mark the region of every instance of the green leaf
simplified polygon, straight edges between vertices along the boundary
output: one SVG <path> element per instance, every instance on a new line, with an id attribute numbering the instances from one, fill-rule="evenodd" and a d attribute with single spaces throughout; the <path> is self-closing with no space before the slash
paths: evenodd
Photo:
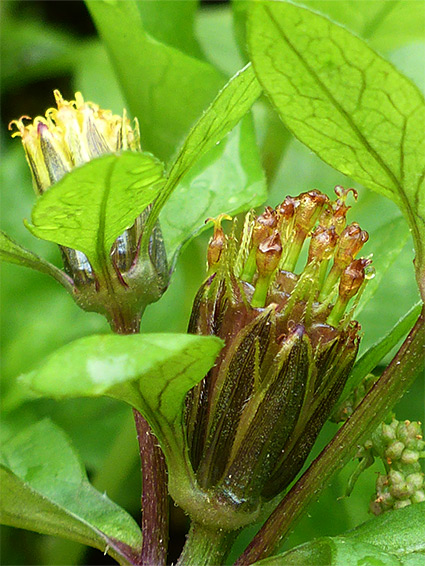
<path id="1" fill-rule="evenodd" d="M 231 79 L 221 91 L 190 132 L 170 170 L 165 188 L 160 197 L 169 191 L 171 192 L 189 170 L 207 151 L 220 142 L 227 133 L 234 128 L 241 119 L 250 109 L 261 93 L 261 88 L 255 76 L 252 66 L 248 64 Z"/>
<path id="2" fill-rule="evenodd" d="M 378 289 L 387 271 L 390 267 L 398 258 L 409 238 L 409 231 L 404 218 L 400 217 L 391 220 L 370 233 L 369 243 L 370 241 L 369 250 L 373 248 L 372 264 L 375 271 L 375 276 L 369 280 L 363 293 L 358 306 L 355 311 L 356 317 L 372 298 Z"/>
<path id="3" fill-rule="evenodd" d="M 166 183 L 158 198 L 155 202 L 147 223 L 142 247 L 148 245 L 148 236 L 161 210 L 171 194 L 191 168 L 212 148 L 220 142 L 229 131 L 233 129 L 236 125 L 249 110 L 261 93 L 261 88 L 249 63 L 232 78 L 220 92 L 192 129 L 183 144 L 173 164 L 170 169 Z"/>
<path id="4" fill-rule="evenodd" d="M 125 152 L 119 155 L 109 154 L 98 158 L 66 174 L 62 179 L 39 198 L 32 212 L 32 225 L 28 226 L 32 233 L 38 237 L 78 250 L 86 254 L 94 269 L 101 269 L 109 255 L 111 247 L 116 238 L 132 225 L 135 219 L 157 195 L 162 183 L 163 164 L 150 154 L 142 153 Z"/>
<path id="5" fill-rule="evenodd" d="M 337 2 L 330 0 L 303 0 L 297 3 L 328 16 L 337 22 L 345 26 L 369 42 L 374 48 L 382 50 L 394 49 L 400 46 L 423 38 L 425 30 L 423 23 L 423 10 L 419 3 L 414 0 L 395 1 L 377 0 L 363 4 L 359 11 L 358 4 L 355 0 L 341 0 Z"/>
<path id="6" fill-rule="evenodd" d="M 424 139 L 425 106 L 423 97 L 415 85 L 367 46 L 362 40 L 318 14 L 286 2 L 255 3 L 251 9 L 248 41 L 254 67 L 260 82 L 277 109 L 280 116 L 290 130 L 327 163 L 355 180 L 395 201 L 406 215 L 413 233 L 417 256 L 416 263 L 419 281 L 425 268 L 425 203 L 424 194 L 425 156 Z"/>
<path id="7" fill-rule="evenodd" d="M 277 556 L 264 559 L 253 564 L 260 566 L 302 566 L 306 564 L 319 564 L 323 566 L 357 566 L 361 565 L 380 566 L 400 566 L 404 564 L 423 564 L 425 547 L 425 501 L 399 510 L 388 512 L 365 523 L 343 536 L 333 537 L 324 537 L 304 544 Z"/>
<path id="8" fill-rule="evenodd" d="M 399 342 L 409 331 L 413 326 L 421 313 L 422 303 L 418 302 L 404 317 L 402 317 L 397 323 L 387 334 L 369 348 L 356 362 L 344 389 L 341 399 L 344 399 L 346 394 L 349 394 L 361 381 L 368 373 L 372 372 L 381 361 Z M 342 404 L 344 400 L 339 403 Z"/>
<path id="9" fill-rule="evenodd" d="M 72 283 L 63 271 L 59 269 L 49 262 L 23 247 L 10 238 L 2 231 L 0 231 L 0 260 L 5 261 L 30 268 L 47 274 L 51 276 L 67 289 L 70 292 L 72 292 Z"/>
<path id="10" fill-rule="evenodd" d="M 189 389 L 201 380 L 212 366 L 223 344 L 218 338 L 179 334 L 144 334 L 123 336 L 111 335 L 85 337 L 61 348 L 47 358 L 39 368 L 25 376 L 25 380 L 35 392 L 58 399 L 85 396 L 94 397 L 104 395 L 125 401 L 140 411 L 150 424 L 159 441 L 168 461 L 170 472 L 186 465 L 186 456 L 182 417 L 184 399 Z"/>
<path id="11" fill-rule="evenodd" d="M 425 38 L 425 31 L 423 5 L 415 0 L 392 1 L 384 0 L 376 0 L 362 3 L 360 10 L 357 0 L 302 0 L 302 2 L 296 2 L 324 14 L 353 31 L 369 42 L 374 48 L 382 50 L 394 49 L 402 45 Z"/>
<path id="12" fill-rule="evenodd" d="M 425 502 L 421 502 L 404 508 L 385 513 L 371 520 L 364 523 L 352 531 L 348 532 L 343 536 L 346 540 L 362 542 L 375 545 L 385 551 L 400 556 L 406 555 L 416 552 L 425 552 Z"/>
<path id="13" fill-rule="evenodd" d="M 184 53 L 151 37 L 144 28 L 142 17 L 144 10 L 140 12 L 136 1 L 129 0 L 112 4 L 93 0 L 87 0 L 87 5 L 101 37 L 107 48 L 131 111 L 140 120 L 142 146 L 163 159 L 168 159 L 201 112 L 206 108 L 225 81 L 224 77 L 209 64 Z"/>
<path id="14" fill-rule="evenodd" d="M 245 116 L 228 137 L 210 150 L 182 179 L 161 212 L 160 219 L 165 243 L 170 256 L 174 255 L 180 246 L 204 228 L 207 217 L 214 217 L 221 213 L 235 214 L 249 208 L 258 206 L 264 202 L 267 197 L 267 189 L 264 175 L 259 160 L 251 116 Z"/>
<path id="15" fill-rule="evenodd" d="M 375 49 L 386 51 L 423 39 L 425 35 L 423 8 L 420 2 L 416 0 L 391 1 L 385 0 L 375 0 L 371 2 L 363 2 L 360 10 L 358 0 L 297 0 L 292 3 L 302 5 L 327 16 L 346 27 L 364 39 Z M 233 0 L 233 8 L 236 33 L 240 47 L 244 50 L 246 43 L 246 14 L 252 0 Z"/>
<path id="16" fill-rule="evenodd" d="M 145 30 L 149 34 L 158 41 L 174 47 L 187 54 L 195 57 L 202 58 L 202 53 L 194 33 L 194 29 L 195 15 L 198 8 L 198 2 L 195 0 L 186 0 L 182 2 L 163 1 L 139 2 L 137 4 Z"/>
<path id="17" fill-rule="evenodd" d="M 2 497 L 1 504 L 1 520 L 3 524 L 71 539 L 107 552 L 122 564 L 127 564 L 126 551 L 137 551 L 141 546 L 141 532 L 134 520 L 124 510 L 93 488 L 89 483 L 83 466 L 63 431 L 48 420 L 43 420 L 27 428 L 7 442 L 3 444 L 1 468 Z"/>
<path id="18" fill-rule="evenodd" d="M 370 544 L 348 541 L 342 538 L 336 538 L 327 537 L 306 543 L 298 547 L 283 554 L 265 559 L 254 563 L 255 566 L 303 566 L 307 564 L 326 566 L 357 566 L 361 565 L 374 566 L 401 566 L 401 562 L 396 556 L 389 554 Z"/>

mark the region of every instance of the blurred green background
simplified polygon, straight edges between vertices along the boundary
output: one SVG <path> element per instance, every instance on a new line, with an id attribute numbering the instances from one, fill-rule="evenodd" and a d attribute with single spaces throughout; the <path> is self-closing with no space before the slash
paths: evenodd
<path id="1" fill-rule="evenodd" d="M 109 332 L 107 325 L 99 315 L 80 311 L 60 286 L 43 275 L 13 265 L 3 264 L 1 274 L 2 308 L 2 424 L 1 437 L 3 441 L 33 422 L 47 415 L 67 432 L 81 456 L 94 485 L 138 518 L 140 485 L 137 448 L 130 408 L 119 403 L 104 399 L 58 402 L 43 400 L 23 401 L 17 378 L 60 346 L 85 335 Z M 29 217 L 34 199 L 30 176 L 19 139 L 12 140 L 7 129 L 7 122 L 24 114 L 35 118 L 53 104 L 53 88 L 59 88 L 66 99 L 72 98 L 77 89 L 87 98 L 119 114 L 126 103 L 105 50 L 98 38 L 84 3 L 80 1 L 37 1 L 3 0 L 1 4 L 1 228 L 20 243 L 60 266 L 59 252 L 53 244 L 37 240 L 25 229 L 22 220 Z M 408 229 L 397 208 L 389 201 L 364 189 L 330 168 L 290 135 L 275 116 L 265 100 L 260 100 L 253 109 L 258 148 L 268 181 L 268 204 L 275 205 L 287 195 L 317 188 L 331 195 L 335 184 L 357 187 L 360 197 L 348 219 L 358 221 L 371 235 L 364 253 L 373 254 L 377 269 L 377 292 L 358 314 L 364 333 L 362 352 L 387 332 L 418 299 L 412 263 L 413 251 Z M 157 39 L 211 63 L 228 77 L 245 63 L 243 16 L 246 2 L 222 3 L 206 2 L 199 6 L 190 0 L 165 2 L 169 17 L 161 21 L 161 1 L 142 0 L 140 7 L 146 28 Z M 422 2 L 363 1 L 303 2 L 330 16 L 364 38 L 424 90 L 425 18 Z M 318 536 L 339 534 L 368 519 L 368 506 L 379 466 L 375 465 L 362 475 L 350 498 L 343 498 L 348 476 L 356 466 L 353 461 L 331 484 L 296 528 L 285 548 Z M 188 245 L 179 260 L 169 289 L 161 300 L 148 308 L 142 324 L 143 332 L 185 332 L 194 295 L 205 275 L 205 250 L 208 234 L 203 234 Z M 94 550 L 86 551 L 73 543 L 10 528 L 2 528 L 2 564 L 107 564 L 113 561 Z M 424 419 L 424 378 L 419 380 L 396 408 L 397 419 Z M 172 540 L 169 560 L 176 561 L 188 524 L 183 513 L 171 504 Z M 327 425 L 314 449 L 316 455 L 336 429 L 335 425 Z M 239 537 L 234 552 L 242 549 L 257 526 Z M 173 101 L 170 92 L 170 114 Z"/>

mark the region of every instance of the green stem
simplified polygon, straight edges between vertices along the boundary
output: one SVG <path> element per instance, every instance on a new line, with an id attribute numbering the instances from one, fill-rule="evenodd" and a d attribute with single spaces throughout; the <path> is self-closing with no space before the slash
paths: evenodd
<path id="1" fill-rule="evenodd" d="M 253 245 L 250 251 L 245 265 L 242 273 L 241 278 L 251 284 L 257 269 L 256 260 L 257 246 Z"/>
<path id="2" fill-rule="evenodd" d="M 294 238 L 290 245 L 289 252 L 280 268 L 286 271 L 294 272 L 299 257 L 306 237 L 306 233 L 300 229 L 296 233 Z"/>
<path id="3" fill-rule="evenodd" d="M 340 276 L 342 272 L 342 269 L 338 267 L 334 264 L 324 283 L 321 291 L 319 297 L 319 301 L 321 302 L 328 297 L 337 283 Z"/>
<path id="4" fill-rule="evenodd" d="M 241 556 L 236 562 L 234 566 L 247 566 L 270 555 L 292 530 L 295 522 L 301 518 L 308 506 L 328 484 L 331 477 L 355 455 L 358 445 L 364 441 L 386 416 L 389 411 L 411 385 L 425 363 L 425 306 L 413 328 L 392 361 L 358 407 L 330 442 L 279 504 Z"/>
<path id="5" fill-rule="evenodd" d="M 252 307 L 257 307 L 261 308 L 265 306 L 267 296 L 271 277 L 272 273 L 264 276 L 260 275 L 256 283 L 255 291 L 252 297 L 251 304 Z"/>
<path id="6" fill-rule="evenodd" d="M 223 564 L 226 557 L 237 534 L 237 531 L 212 530 L 198 523 L 192 523 L 183 551 L 178 561 L 177 566 L 216 566 L 219 564 Z"/>
<path id="7" fill-rule="evenodd" d="M 327 319 L 326 323 L 337 328 L 344 314 L 347 304 L 347 302 L 343 300 L 339 295 L 338 298 L 330 314 Z"/>

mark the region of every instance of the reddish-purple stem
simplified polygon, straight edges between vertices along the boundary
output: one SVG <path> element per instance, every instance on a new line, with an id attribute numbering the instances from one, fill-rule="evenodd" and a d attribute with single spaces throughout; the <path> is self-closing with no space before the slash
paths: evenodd
<path id="1" fill-rule="evenodd" d="M 168 535 L 168 508 L 167 475 L 164 456 L 156 438 L 151 431 L 149 424 L 137 410 L 133 409 L 142 464 L 142 527 L 143 541 L 139 564 L 143 566 L 166 566 Z"/>
<path id="2" fill-rule="evenodd" d="M 142 482 L 142 495 L 141 499 L 142 509 L 142 533 L 143 537 L 141 553 L 135 556 L 134 550 L 121 544 L 122 555 L 134 566 L 165 566 L 166 562 L 168 543 L 168 506 L 167 473 L 164 456 L 156 438 L 151 431 L 150 426 L 143 416 L 135 409 L 133 410 L 141 460 Z M 133 316 L 119 310 L 110 322 L 112 331 L 117 334 L 126 335 L 140 333 L 140 315 Z"/>

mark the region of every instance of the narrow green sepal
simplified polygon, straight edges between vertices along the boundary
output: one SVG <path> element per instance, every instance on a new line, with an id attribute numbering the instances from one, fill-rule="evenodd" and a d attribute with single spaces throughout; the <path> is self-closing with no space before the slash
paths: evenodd
<path id="1" fill-rule="evenodd" d="M 302 326 L 297 326 L 284 342 L 277 363 L 272 367 L 264 381 L 263 391 L 251 399 L 245 408 L 239 427 L 237 449 L 234 445 L 231 463 L 226 471 L 222 488 L 228 497 L 235 501 L 250 501 L 251 505 L 258 505 L 260 495 L 269 478 L 278 459 L 298 419 L 303 402 L 309 374 L 311 370 L 312 353 L 309 339 Z"/>
<path id="2" fill-rule="evenodd" d="M 240 331 L 235 340 L 226 351 L 219 373 L 215 381 L 214 394 L 210 400 L 211 419 L 204 449 L 204 456 L 200 464 L 198 472 L 198 480 L 204 488 L 209 488 L 217 484 L 223 474 L 228 461 L 236 431 L 237 424 L 241 417 L 243 409 L 251 394 L 255 381 L 255 374 L 257 351 L 258 344 L 260 351 L 260 366 L 269 341 L 272 325 L 272 309 L 266 309 Z M 238 325 L 237 319 L 234 324 Z"/>

